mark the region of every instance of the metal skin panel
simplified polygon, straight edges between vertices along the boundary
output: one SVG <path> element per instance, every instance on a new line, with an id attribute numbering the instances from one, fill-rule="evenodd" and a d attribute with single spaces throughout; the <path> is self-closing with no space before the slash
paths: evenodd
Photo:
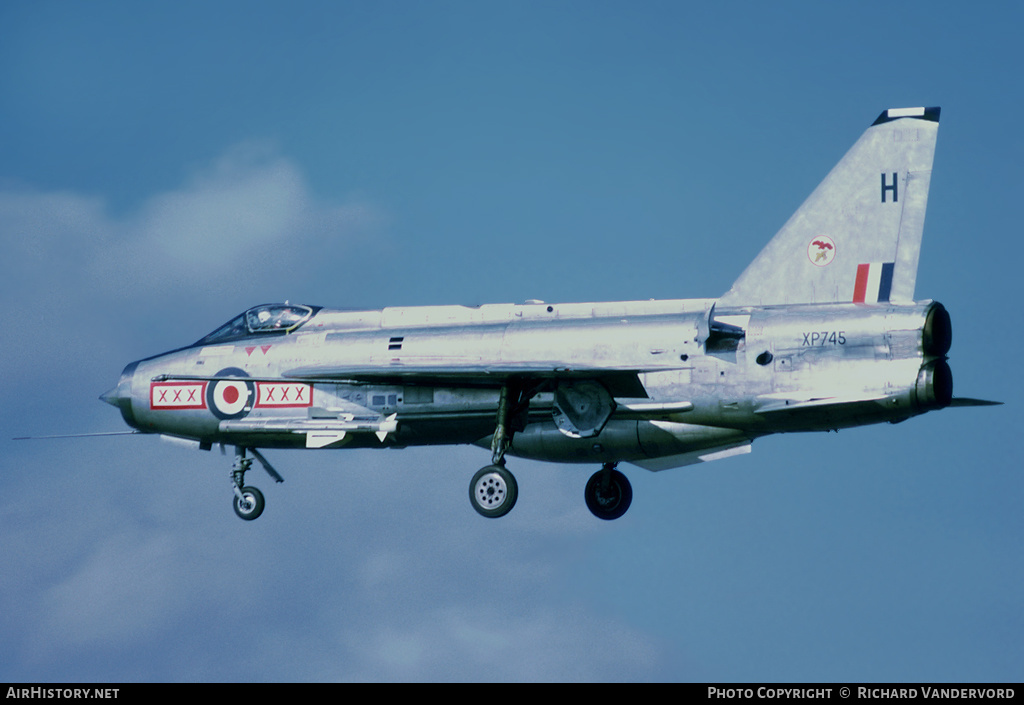
<path id="1" fill-rule="evenodd" d="M 399 307 L 373 311 L 344 311 L 288 304 L 264 304 L 245 312 L 193 345 L 127 365 L 116 388 L 100 397 L 120 409 L 127 424 L 142 432 L 194 440 L 207 450 L 217 443 L 237 446 L 233 476 L 238 516 L 253 520 L 263 509 L 262 494 L 242 484 L 251 452 L 277 481 L 281 479 L 256 448 L 370 448 L 472 443 L 492 450 L 492 464 L 478 471 L 469 496 L 478 512 L 491 518 L 509 512 L 517 494 L 504 462 L 506 454 L 560 463 L 603 463 L 603 469 L 587 485 L 587 506 L 602 520 L 621 517 L 632 496 L 627 480 L 612 467 L 622 460 L 655 471 L 747 453 L 756 438 L 778 432 L 821 431 L 904 419 L 947 406 L 980 406 L 988 402 L 952 398 L 952 377 L 946 358 L 952 337 L 949 316 L 939 303 L 912 301 L 939 116 L 937 107 L 885 111 L 721 298 L 555 304 Z"/>

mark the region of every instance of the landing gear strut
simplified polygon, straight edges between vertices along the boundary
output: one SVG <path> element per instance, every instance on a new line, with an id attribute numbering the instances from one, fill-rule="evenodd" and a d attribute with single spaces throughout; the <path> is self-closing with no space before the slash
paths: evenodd
<path id="1" fill-rule="evenodd" d="M 632 498 L 632 490 L 628 479 L 619 471 L 615 469 L 617 463 L 605 463 L 602 468 L 591 477 L 587 483 L 585 490 L 585 499 L 589 510 L 597 517 L 604 520 L 613 520 L 622 516 L 629 508 Z"/>
<path id="2" fill-rule="evenodd" d="M 265 500 L 261 491 L 253 486 L 244 486 L 244 475 L 251 467 L 254 458 L 246 458 L 247 450 L 258 460 L 270 476 L 280 483 L 283 479 L 262 455 L 254 448 L 246 449 L 240 446 L 235 448 L 235 458 L 231 473 L 234 495 L 234 510 L 237 516 L 246 521 L 254 520 L 261 515 L 265 507 Z"/>
<path id="3" fill-rule="evenodd" d="M 505 454 L 510 446 L 514 432 L 525 429 L 530 399 L 540 390 L 540 385 L 531 389 L 511 381 L 500 390 L 495 430 L 492 440 L 492 464 L 481 469 L 473 476 L 469 488 L 470 501 L 475 510 L 484 517 L 493 518 L 504 516 L 515 506 L 518 490 L 515 478 L 505 467 Z"/>

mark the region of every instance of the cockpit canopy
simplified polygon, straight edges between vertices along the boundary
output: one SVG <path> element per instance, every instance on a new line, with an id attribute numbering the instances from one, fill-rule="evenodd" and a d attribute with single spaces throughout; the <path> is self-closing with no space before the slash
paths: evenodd
<path id="1" fill-rule="evenodd" d="M 221 343 L 256 336 L 282 335 L 293 332 L 309 320 L 320 308 L 286 303 L 284 304 L 267 304 L 251 308 L 198 341 L 196 345 L 205 345 Z"/>

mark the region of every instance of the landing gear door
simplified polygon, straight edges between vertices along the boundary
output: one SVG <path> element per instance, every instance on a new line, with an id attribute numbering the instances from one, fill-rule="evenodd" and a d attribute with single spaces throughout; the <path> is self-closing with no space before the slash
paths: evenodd
<path id="1" fill-rule="evenodd" d="M 569 382 L 560 382 L 555 392 L 552 413 L 556 425 L 562 433 L 571 438 L 589 438 L 598 435 L 615 409 L 615 403 L 611 395 L 602 383 L 591 380 Z"/>

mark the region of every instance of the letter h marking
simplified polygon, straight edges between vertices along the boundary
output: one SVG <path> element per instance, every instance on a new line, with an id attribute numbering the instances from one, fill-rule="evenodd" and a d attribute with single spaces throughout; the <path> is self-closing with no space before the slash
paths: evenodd
<path id="1" fill-rule="evenodd" d="M 897 179 L 898 175 L 895 171 L 892 175 L 892 183 L 887 185 L 886 174 L 881 172 L 881 202 L 886 203 L 886 192 L 891 190 L 892 196 L 892 202 L 898 202 L 898 196 Z"/>

